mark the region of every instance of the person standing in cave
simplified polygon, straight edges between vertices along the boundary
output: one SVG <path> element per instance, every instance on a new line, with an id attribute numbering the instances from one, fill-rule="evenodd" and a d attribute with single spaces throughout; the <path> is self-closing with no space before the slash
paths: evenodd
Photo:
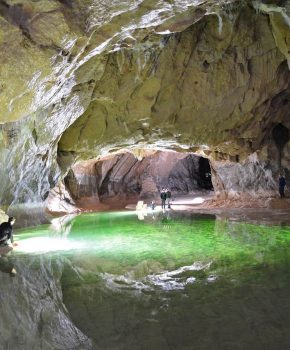
<path id="1" fill-rule="evenodd" d="M 280 198 L 284 198 L 285 196 L 284 190 L 286 185 L 286 181 L 284 176 L 281 174 L 279 174 L 279 190 Z"/>
<path id="2" fill-rule="evenodd" d="M 167 188 L 166 192 L 167 202 L 168 208 L 169 210 L 171 206 L 170 205 L 171 196 L 171 192 L 169 188 Z"/>
<path id="3" fill-rule="evenodd" d="M 13 231 L 13 226 L 15 222 L 15 218 L 13 217 L 9 217 L 8 222 L 3 222 L 0 226 L 0 246 L 5 246 L 9 244 L 9 239 L 13 246 L 16 245 L 14 242 L 12 231 Z"/>
<path id="4" fill-rule="evenodd" d="M 162 190 L 160 194 L 161 201 L 161 205 L 162 209 L 165 209 L 166 205 L 167 194 L 165 188 L 162 188 Z"/>

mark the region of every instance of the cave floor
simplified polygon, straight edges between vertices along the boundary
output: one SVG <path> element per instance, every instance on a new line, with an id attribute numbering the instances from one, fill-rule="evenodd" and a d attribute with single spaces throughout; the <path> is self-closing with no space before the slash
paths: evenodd
<path id="1" fill-rule="evenodd" d="M 271 198 L 248 201 L 234 201 L 230 200 L 226 201 L 219 201 L 214 199 L 214 192 L 197 192 L 193 194 L 173 196 L 170 209 L 166 208 L 166 211 L 188 211 L 193 213 L 208 214 L 215 215 L 217 218 L 226 219 L 233 221 L 244 221 L 258 224 L 277 225 L 290 225 L 290 198 L 286 198 L 282 199 L 278 198 Z M 131 204 L 126 206 L 126 209 L 134 210 L 136 208 L 136 204 Z M 157 205 L 154 211 L 162 211 L 161 206 L 157 200 Z M 145 200 L 144 203 L 151 203 Z"/>

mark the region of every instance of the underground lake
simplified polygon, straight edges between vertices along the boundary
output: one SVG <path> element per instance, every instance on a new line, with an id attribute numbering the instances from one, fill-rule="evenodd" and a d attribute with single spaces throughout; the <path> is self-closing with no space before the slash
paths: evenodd
<path id="1" fill-rule="evenodd" d="M 256 224 L 219 218 L 213 215 L 205 215 L 172 211 L 162 212 L 150 211 L 144 220 L 139 220 L 135 212 L 127 211 L 83 214 L 54 219 L 51 224 L 16 230 L 15 236 L 18 246 L 10 256 L 1 257 L 1 293 L 0 303 L 3 319 L 18 321 L 14 329 L 3 326 L 6 348 L 33 349 L 194 349 L 286 349 L 289 343 L 290 307 L 290 227 L 286 225 L 274 225 Z M 30 327 L 28 315 L 32 315 L 38 330 L 35 337 L 29 338 Z M 13 278 L 9 273 L 12 267 L 18 272 Z"/>
<path id="2" fill-rule="evenodd" d="M 0 350 L 290 350 L 290 0 L 120 0 L 0 0 Z M 12 230 L 17 246 L 10 241 Z"/>

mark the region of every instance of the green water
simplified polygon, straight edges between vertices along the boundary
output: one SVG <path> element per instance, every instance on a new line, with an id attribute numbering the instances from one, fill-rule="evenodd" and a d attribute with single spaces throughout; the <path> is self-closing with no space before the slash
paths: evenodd
<path id="1" fill-rule="evenodd" d="M 150 260 L 157 262 L 165 268 L 174 268 L 198 262 L 220 265 L 228 265 L 228 270 L 267 263 L 276 264 L 287 256 L 290 243 L 290 227 L 268 226 L 258 225 L 220 220 L 215 220 L 215 216 L 205 215 L 193 215 L 178 213 L 160 213 L 153 218 L 149 215 L 145 220 L 140 221 L 134 213 L 120 212 L 118 213 L 101 213 L 81 215 L 56 226 L 48 225 L 16 231 L 16 239 L 19 244 L 17 252 L 24 254 L 54 254 L 83 257 L 84 260 L 97 259 L 108 260 L 115 263 L 114 267 L 120 269 L 124 272 L 140 263 Z M 114 269 L 107 271 L 114 274 Z"/>
<path id="2" fill-rule="evenodd" d="M 173 212 L 150 214 L 143 220 L 139 220 L 134 212 L 82 214 L 65 222 L 16 231 L 16 239 L 20 245 L 14 255 L 24 259 L 45 255 L 64 264 L 61 279 L 64 302 L 74 323 L 87 335 L 94 340 L 96 348 L 109 349 L 290 349 L 290 227 L 257 225 L 227 220 L 219 220 L 214 217 Z"/>

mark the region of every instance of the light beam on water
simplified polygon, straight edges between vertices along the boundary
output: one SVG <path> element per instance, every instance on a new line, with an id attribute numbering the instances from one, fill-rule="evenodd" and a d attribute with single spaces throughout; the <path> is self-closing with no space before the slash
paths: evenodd
<path id="1" fill-rule="evenodd" d="M 216 220 L 211 216 L 196 216 L 172 211 L 160 212 L 155 212 L 150 209 L 140 222 L 135 212 L 96 213 L 77 216 L 65 219 L 54 220 L 52 225 L 44 225 L 34 228 L 20 230 L 16 231 L 16 237 L 19 242 L 19 246 L 15 252 L 28 253 L 44 253 L 48 254 L 56 252 L 67 255 L 77 255 L 85 261 L 92 259 L 110 260 L 112 270 L 107 272 L 114 273 L 114 267 L 119 271 L 121 266 L 125 274 L 135 266 L 145 261 L 156 261 L 160 266 L 154 273 L 165 273 L 200 262 L 206 266 L 210 262 L 220 263 L 225 260 L 231 261 L 231 269 L 244 265 L 258 264 L 265 260 L 270 259 L 272 254 L 279 246 L 290 242 L 289 230 L 283 228 L 283 235 L 281 235 L 281 228 L 273 228 L 242 223 L 236 223 L 220 220 Z M 148 276 L 152 272 L 149 267 Z"/>
<path id="2" fill-rule="evenodd" d="M 52 226 L 47 225 L 16 231 L 16 240 L 19 244 L 18 251 L 13 252 L 16 258 L 16 267 L 19 277 L 23 265 L 29 275 L 39 280 L 49 264 L 54 272 L 49 274 L 49 281 L 54 280 L 61 285 L 64 303 L 74 323 L 102 349 L 192 349 L 194 343 L 197 349 L 268 349 L 272 350 L 289 348 L 288 333 L 290 318 L 289 282 L 290 278 L 290 230 L 288 226 L 266 226 L 218 219 L 212 216 L 194 215 L 178 211 L 154 212 L 150 210 L 141 222 L 135 213 L 103 213 L 87 214 L 54 221 Z M 259 332 L 262 326 L 263 332 L 262 339 Z"/>

